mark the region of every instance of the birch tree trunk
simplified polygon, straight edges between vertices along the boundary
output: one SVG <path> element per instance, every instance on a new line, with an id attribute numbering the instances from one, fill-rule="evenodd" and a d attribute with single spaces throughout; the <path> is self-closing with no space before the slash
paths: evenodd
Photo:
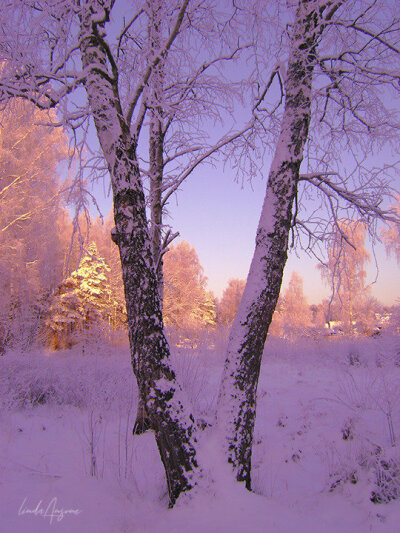
<path id="1" fill-rule="evenodd" d="M 180 494 L 195 487 L 198 470 L 195 447 L 194 422 L 193 416 L 186 410 L 186 402 L 170 364 L 170 352 L 163 328 L 163 322 L 145 206 L 145 199 L 137 162 L 135 141 L 131 138 L 128 127 L 124 121 L 119 99 L 117 80 L 108 73 L 106 47 L 100 33 L 102 24 L 107 18 L 107 11 L 100 8 L 99 2 L 91 2 L 91 8 L 81 12 L 80 19 L 81 28 L 80 47 L 83 67 L 87 73 L 85 86 L 100 144 L 107 162 L 111 178 L 114 204 L 115 232 L 112 237 L 119 247 L 126 301 L 132 364 L 137 381 L 141 400 L 145 406 L 165 469 L 171 506 Z"/>
<path id="2" fill-rule="evenodd" d="M 164 155 L 163 112 L 161 102 L 163 95 L 163 68 L 164 62 L 162 58 L 152 72 L 148 84 L 146 104 L 150 118 L 149 129 L 149 154 L 150 212 L 150 231 L 151 247 L 157 281 L 157 285 L 161 308 L 163 307 L 164 280 L 163 273 L 162 226 L 163 221 L 162 214 L 162 195 Z M 149 63 L 153 62 L 160 50 L 161 44 L 161 32 L 163 3 L 159 0 L 152 0 L 147 2 L 148 16 L 149 14 L 148 33 L 150 46 L 149 55 Z M 139 398 L 135 423 L 133 429 L 133 434 L 140 435 L 152 427 L 143 399 Z"/>
<path id="3" fill-rule="evenodd" d="M 164 289 L 163 264 L 162 233 L 162 194 L 163 172 L 163 138 L 162 125 L 157 113 L 151 111 L 150 136 L 150 191 L 151 213 L 151 231 L 152 251 L 155 264 L 159 296 L 162 304 Z"/>
<path id="4" fill-rule="evenodd" d="M 164 153 L 163 110 L 162 106 L 163 96 L 164 60 L 161 60 L 154 69 L 150 79 L 149 88 L 149 99 L 148 104 L 150 117 L 149 132 L 149 156 L 150 190 L 151 232 L 152 250 L 156 271 L 159 295 L 162 304 L 164 287 L 163 278 L 162 221 L 162 197 Z M 163 3 L 158 0 L 152 0 L 147 5 L 150 12 L 149 21 L 150 61 L 153 61 L 160 49 L 160 38 L 162 21 Z"/>
<path id="5" fill-rule="evenodd" d="M 287 258 L 288 240 L 292 222 L 293 201 L 296 195 L 300 167 L 307 138 L 311 114 L 311 91 L 314 63 L 318 38 L 323 28 L 321 22 L 324 6 L 314 0 L 299 0 L 295 22 L 292 30 L 291 43 L 285 87 L 286 96 L 281 129 L 271 167 L 264 201 L 257 231 L 255 250 L 242 299 L 230 333 L 217 410 L 218 423 L 222 426 L 227 455 L 238 481 L 244 481 L 247 488 L 251 490 L 251 458 L 256 409 L 257 387 L 264 344 L 280 292 L 284 268 Z"/>

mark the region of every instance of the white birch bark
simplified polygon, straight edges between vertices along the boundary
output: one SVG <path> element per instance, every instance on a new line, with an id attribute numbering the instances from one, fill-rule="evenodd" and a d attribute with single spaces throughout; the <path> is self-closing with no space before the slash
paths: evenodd
<path id="1" fill-rule="evenodd" d="M 228 461 L 233 467 L 237 480 L 245 482 L 247 488 L 251 489 L 251 455 L 256 409 L 256 395 L 262 355 L 268 330 L 279 295 L 287 254 L 289 233 L 291 228 L 293 204 L 296 193 L 300 167 L 307 138 L 311 114 L 311 92 L 314 63 L 318 38 L 323 28 L 321 17 L 328 4 L 333 8 L 333 1 L 324 5 L 315 0 L 299 0 L 295 22 L 292 30 L 290 51 L 285 88 L 285 104 L 280 133 L 270 170 L 266 192 L 256 236 L 256 245 L 243 296 L 230 333 L 217 410 L 218 424 L 222 427 Z"/>
<path id="2" fill-rule="evenodd" d="M 150 117 L 149 132 L 149 163 L 151 230 L 151 236 L 153 257 L 156 268 L 156 273 L 161 303 L 163 299 L 163 266 L 162 233 L 163 222 L 162 201 L 164 157 L 163 106 L 163 76 L 164 62 L 162 59 L 155 68 L 149 81 L 149 95 L 148 104 Z M 161 43 L 160 35 L 162 24 L 163 3 L 159 0 L 153 0 L 147 4 L 150 12 L 149 21 L 150 61 L 153 61 L 160 49 Z"/>
<path id="3" fill-rule="evenodd" d="M 116 80 L 108 73 L 106 53 L 101 38 L 101 20 L 108 15 L 100 8 L 100 2 L 90 1 L 90 8 L 81 11 L 80 20 L 81 27 L 80 46 L 83 67 L 87 73 L 85 85 L 100 144 L 107 162 L 111 178 L 114 203 L 114 214 L 116 230 L 113 237 L 119 247 L 126 300 L 132 363 L 142 401 L 146 408 L 166 472 L 170 501 L 173 505 L 179 494 L 195 487 L 198 470 L 195 447 L 194 420 L 187 408 L 187 402 L 177 382 L 170 364 L 168 343 L 164 334 L 161 308 L 145 209 L 145 200 L 136 157 L 136 147 L 121 113 Z"/>
<path id="4" fill-rule="evenodd" d="M 162 195 L 164 157 L 164 142 L 161 99 L 163 95 L 163 71 L 164 59 L 161 59 L 152 72 L 148 83 L 146 103 L 147 113 L 150 117 L 149 126 L 149 171 L 150 193 L 149 197 L 150 211 L 150 233 L 151 247 L 161 308 L 163 304 L 164 281 L 163 276 L 162 229 L 163 224 Z M 148 34 L 150 47 L 149 54 L 149 64 L 153 62 L 160 50 L 161 44 L 160 35 L 161 31 L 163 4 L 160 0 L 147 1 L 147 7 L 149 19 L 148 26 Z M 151 428 L 151 423 L 149 419 L 144 401 L 140 397 L 139 400 L 133 434 L 140 434 Z"/>

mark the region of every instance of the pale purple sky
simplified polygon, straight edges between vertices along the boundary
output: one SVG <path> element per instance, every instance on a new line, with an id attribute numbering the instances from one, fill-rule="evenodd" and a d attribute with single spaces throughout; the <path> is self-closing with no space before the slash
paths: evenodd
<path id="1" fill-rule="evenodd" d="M 255 246 L 255 235 L 265 191 L 265 180 L 257 177 L 252 180 L 252 184 L 235 182 L 233 173 L 221 168 L 217 169 L 205 165 L 188 179 L 183 185 L 177 196 L 171 198 L 169 206 L 169 216 L 165 217 L 165 223 L 170 225 L 174 231 L 179 231 L 180 236 L 175 242 L 185 239 L 195 248 L 208 280 L 208 287 L 216 296 L 220 297 L 229 280 L 233 278 L 246 278 Z M 383 303 L 389 305 L 394 304 L 400 297 L 400 282 L 399 267 L 395 260 L 387 257 L 384 247 L 378 243 L 376 253 L 379 268 L 378 279 L 374 284 L 377 273 L 373 258 L 368 268 L 368 283 L 372 283 L 371 293 Z M 286 287 L 294 269 L 304 278 L 304 291 L 310 303 L 318 303 L 330 294 L 328 288 L 322 283 L 316 260 L 299 251 L 296 258 L 296 252 L 292 249 L 287 264 L 282 288 Z M 103 214 L 107 214 L 111 205 L 111 199 L 104 199 L 103 186 L 96 186 L 96 192 Z"/>
<path id="2" fill-rule="evenodd" d="M 196 250 L 207 277 L 209 289 L 220 297 L 230 278 L 246 278 L 254 250 L 256 229 L 265 192 L 265 182 L 269 165 L 267 159 L 264 164 L 265 179 L 254 177 L 252 184 L 235 182 L 234 175 L 227 165 L 224 169 L 221 165 L 216 168 L 206 165 L 198 169 L 183 185 L 177 196 L 170 199 L 169 208 L 170 217 L 165 217 L 165 223 L 169 224 L 175 232 L 179 231 L 181 239 L 187 240 Z M 299 258 L 293 250 L 289 256 L 285 272 L 283 288 L 288 282 L 294 269 L 304 278 L 304 289 L 310 303 L 317 303 L 329 295 L 329 289 L 322 283 L 316 260 L 299 251 Z M 387 258 L 384 247 L 378 243 L 376 250 L 379 272 L 378 278 L 371 288 L 372 294 L 385 304 L 393 304 L 400 296 L 400 283 L 399 266 L 393 258 Z M 247 111 L 239 106 L 231 118 L 234 129 L 240 124 L 245 124 Z M 103 201 L 103 186 L 97 186 L 99 201 L 106 215 L 111 205 L 111 199 Z M 368 283 L 373 283 L 378 275 L 374 260 L 371 253 L 372 260 L 368 268 Z M 223 126 L 216 124 L 210 126 L 211 135 L 221 135 L 230 129 L 228 123 Z M 238 65 L 226 65 L 227 72 L 233 79 L 239 74 Z M 120 3 L 119 8 L 124 7 L 125 3 Z M 229 122 L 229 116 L 225 119 Z"/>
<path id="3" fill-rule="evenodd" d="M 182 238 L 190 242 L 196 249 L 208 280 L 209 287 L 217 297 L 221 295 L 229 279 L 233 277 L 246 278 L 255 245 L 255 235 L 265 191 L 265 181 L 256 177 L 252 182 L 252 188 L 249 183 L 241 184 L 235 183 L 232 174 L 215 171 L 209 167 L 205 167 L 186 182 L 176 201 L 172 201 L 170 207 L 171 217 L 169 221 L 175 231 L 179 231 Z M 297 270 L 304 279 L 304 290 L 310 303 L 317 303 L 329 294 L 327 287 L 323 285 L 320 274 L 316 268 L 316 260 L 299 251 L 299 258 L 294 250 L 289 255 L 284 278 L 284 287 L 288 282 L 293 270 Z M 399 267 L 394 259 L 388 259 L 384 247 L 378 244 L 376 251 L 379 269 L 378 281 L 372 286 L 372 294 L 385 304 L 392 304 L 400 295 L 400 282 Z M 376 268 L 372 257 L 368 272 L 368 282 L 372 283 L 376 277 Z"/>

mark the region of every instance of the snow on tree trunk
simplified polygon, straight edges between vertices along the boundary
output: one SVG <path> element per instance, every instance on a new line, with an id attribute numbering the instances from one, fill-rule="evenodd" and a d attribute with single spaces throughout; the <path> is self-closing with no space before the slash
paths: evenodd
<path id="1" fill-rule="evenodd" d="M 158 287 L 161 303 L 163 299 L 164 282 L 163 277 L 162 237 L 161 233 L 162 229 L 162 200 L 161 196 L 163 176 L 163 137 L 160 120 L 154 116 L 154 112 L 151 110 L 152 118 L 150 128 L 150 191 L 151 213 L 151 230 L 152 252 L 156 267 L 156 272 L 158 283 Z"/>
<path id="2" fill-rule="evenodd" d="M 297 192 L 297 185 L 304 147 L 307 140 L 311 111 L 310 101 L 313 67 L 318 37 L 323 28 L 320 22 L 323 8 L 314 0 L 299 0 L 291 38 L 291 47 L 285 84 L 286 97 L 281 129 L 271 167 L 263 206 L 256 236 L 256 245 L 243 296 L 230 333 L 218 404 L 217 417 L 226 438 L 225 446 L 228 457 L 228 462 L 232 464 L 237 480 L 245 482 L 247 488 L 251 489 L 251 459 L 253 435 L 255 420 L 257 387 L 263 350 L 268 330 L 279 296 L 285 264 L 287 259 L 288 239 L 291 227 L 293 202 Z"/>
<path id="3" fill-rule="evenodd" d="M 108 73 L 105 45 L 100 35 L 102 20 L 107 18 L 107 12 L 103 11 L 98 3 L 92 3 L 92 9 L 85 10 L 80 18 L 81 26 L 80 46 L 83 67 L 87 73 L 85 85 L 100 144 L 107 162 L 112 182 L 116 231 L 113 236 L 119 247 L 127 308 L 127 317 L 133 370 L 137 380 L 140 396 L 146 408 L 165 469 L 171 505 L 175 502 L 180 493 L 187 491 L 194 487 L 199 470 L 196 457 L 194 419 L 185 406 L 187 402 L 177 382 L 170 364 L 170 351 L 164 332 L 161 308 L 145 209 L 145 200 L 136 157 L 136 147 L 122 116 L 116 81 Z"/>
<path id="4" fill-rule="evenodd" d="M 164 141 L 161 100 L 163 93 L 163 58 L 155 67 L 149 79 L 146 104 L 150 116 L 149 131 L 149 153 L 150 211 L 150 238 L 158 290 L 161 307 L 163 306 L 164 284 L 162 238 L 162 198 Z M 149 62 L 153 62 L 160 50 L 160 36 L 162 20 L 162 2 L 155 0 L 147 1 L 147 8 L 149 16 L 148 33 L 150 43 Z M 146 407 L 142 399 L 139 399 L 135 423 L 133 429 L 133 434 L 141 434 L 151 428 L 151 423 L 148 417 Z"/>
<path id="5" fill-rule="evenodd" d="M 149 135 L 149 166 L 150 190 L 151 236 L 153 257 L 156 267 L 156 273 L 161 303 L 163 298 L 163 261 L 162 238 L 162 197 L 164 153 L 163 112 L 162 106 L 163 92 L 163 80 L 164 76 L 163 67 L 163 60 L 161 60 L 154 69 L 149 81 L 149 96 L 148 103 L 150 116 Z M 148 32 L 150 43 L 150 61 L 154 60 L 160 49 L 160 38 L 162 19 L 162 1 L 151 0 L 148 4 L 150 15 Z"/>

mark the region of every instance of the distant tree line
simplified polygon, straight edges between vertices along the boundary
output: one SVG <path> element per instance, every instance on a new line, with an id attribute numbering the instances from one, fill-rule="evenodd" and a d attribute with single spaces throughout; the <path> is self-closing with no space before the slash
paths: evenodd
<path id="1" fill-rule="evenodd" d="M 19 101 L 15 118 L 3 116 L 0 132 L 0 264 L 1 283 L 0 342 L 2 349 L 16 342 L 27 347 L 36 341 L 54 349 L 67 347 L 92 331 L 109 337 L 113 332 L 126 330 L 126 310 L 119 253 L 110 236 L 114 223 L 111 212 L 105 219 L 73 218 L 68 204 L 74 191 L 59 180 L 60 165 L 68 156 L 67 140 L 61 130 L 41 126 L 48 112 L 38 110 L 24 101 Z M 270 329 L 271 334 L 291 339 L 307 334 L 326 324 L 340 323 L 347 334 L 371 332 L 376 324 L 376 315 L 383 312 L 382 306 L 371 297 L 365 283 L 365 265 L 370 259 L 365 247 L 366 226 L 355 220 L 341 220 L 328 242 L 328 261 L 319 266 L 322 277 L 332 289 L 332 298 L 317 306 L 308 304 L 303 292 L 303 281 L 298 273 L 293 272 L 288 288 L 280 295 Z M 171 341 L 178 345 L 195 346 L 204 334 L 231 327 L 245 287 L 245 280 L 231 279 L 219 300 L 207 289 L 207 280 L 195 249 L 184 240 L 175 245 L 171 244 L 163 260 L 163 305 L 164 319 Z M 388 248 L 398 254 L 398 235 L 394 226 L 383 231 L 383 237 Z"/>

